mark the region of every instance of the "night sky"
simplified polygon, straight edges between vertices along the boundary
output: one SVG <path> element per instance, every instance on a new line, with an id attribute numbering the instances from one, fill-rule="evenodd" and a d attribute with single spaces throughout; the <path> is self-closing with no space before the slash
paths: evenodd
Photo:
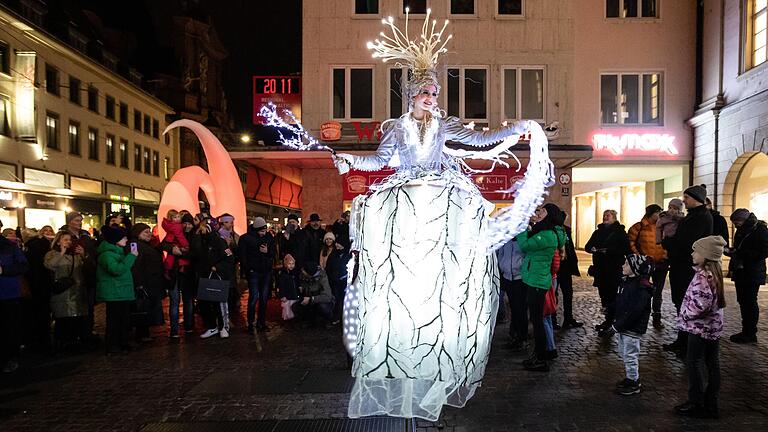
<path id="1" fill-rule="evenodd" d="M 301 72 L 301 0 L 295 0 L 155 0 L 111 2 L 100 0 L 62 0 L 49 3 L 49 11 L 55 14 L 68 13 L 75 22 L 93 22 L 77 12 L 88 9 L 103 22 L 103 28 L 99 31 L 105 40 L 105 47 L 145 74 L 145 79 L 151 79 L 154 72 L 168 72 L 178 75 L 167 41 L 167 34 L 164 29 L 169 28 L 172 17 L 181 10 L 187 10 L 192 15 L 204 20 L 210 16 L 222 43 L 229 52 L 229 56 L 225 61 L 224 83 L 230 114 L 235 121 L 235 130 L 248 130 L 252 128 L 252 91 L 251 76 L 256 75 L 281 75 Z"/>

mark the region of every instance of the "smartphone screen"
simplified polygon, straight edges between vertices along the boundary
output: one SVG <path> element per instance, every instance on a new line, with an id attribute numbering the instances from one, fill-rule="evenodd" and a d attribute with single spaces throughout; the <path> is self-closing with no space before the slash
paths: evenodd
<path id="1" fill-rule="evenodd" d="M 136 242 L 132 242 L 131 241 L 130 246 L 131 253 L 137 252 L 137 244 Z"/>

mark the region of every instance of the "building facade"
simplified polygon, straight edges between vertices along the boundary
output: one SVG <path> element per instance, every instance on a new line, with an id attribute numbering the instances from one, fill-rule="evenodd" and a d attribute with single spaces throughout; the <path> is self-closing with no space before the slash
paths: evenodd
<path id="1" fill-rule="evenodd" d="M 700 36 L 701 56 L 701 89 L 696 111 L 689 122 L 694 131 L 694 152 L 693 183 L 705 184 L 718 208 L 726 217 L 737 208 L 748 208 L 764 221 L 768 216 L 768 66 L 766 62 L 766 39 L 768 19 L 768 5 L 765 1 L 751 0 L 714 0 L 702 2 L 703 22 Z"/>
<path id="2" fill-rule="evenodd" d="M 408 71 L 393 64 L 374 60 L 364 45 L 386 29 L 380 21 L 391 16 L 401 29 L 405 24 L 405 7 L 409 6 L 411 36 L 419 29 L 428 7 L 439 25 L 446 17 L 453 37 L 441 62 L 440 108 L 477 128 L 498 126 L 504 121 L 531 119 L 546 127 L 557 180 L 547 198 L 570 213 L 577 243 L 583 246 L 606 208 L 617 210 L 623 223 L 630 224 L 640 219 L 647 203 L 663 203 L 680 195 L 689 182 L 693 135 L 686 121 L 692 115 L 695 85 L 696 0 L 537 0 L 382 0 L 374 1 L 335 0 L 303 3 L 302 124 L 316 136 L 323 137 L 323 130 L 339 130 L 337 140 L 328 143 L 336 149 L 359 154 L 371 153 L 379 142 L 378 127 L 383 120 L 401 115 L 407 107 L 400 94 L 400 82 Z M 304 213 L 317 212 L 324 218 L 332 218 L 381 173 L 344 176 L 340 182 L 327 154 L 305 155 L 298 152 L 259 151 L 242 156 L 264 163 L 287 165 L 300 172 Z M 498 208 L 511 204 L 509 195 L 490 193 L 509 185 L 522 171 L 512 169 L 475 177 L 476 184 Z M 525 167 L 527 153 L 523 142 L 516 154 Z"/>
<path id="3" fill-rule="evenodd" d="M 335 0 L 321 3 L 305 2 L 303 10 L 302 123 L 319 137 L 323 123 L 337 123 L 341 130 L 341 138 L 331 145 L 335 148 L 362 154 L 371 152 L 379 142 L 378 126 L 386 119 L 400 116 L 408 108 L 401 96 L 401 80 L 408 75 L 407 69 L 373 59 L 364 45 L 385 29 L 380 20 L 392 16 L 401 29 L 405 23 L 405 5 L 409 7 L 411 38 L 420 27 L 428 7 L 439 24 L 445 19 L 451 20 L 447 31 L 454 35 L 440 61 L 441 89 L 439 104 L 447 115 L 459 117 L 465 124 L 474 123 L 476 129 L 501 127 L 502 122 L 531 119 L 553 127 L 550 142 L 558 178 L 570 179 L 572 167 L 590 156 L 589 147 L 574 145 L 574 106 L 571 102 L 573 92 L 574 42 L 570 2 L 555 0 L 533 2 L 511 1 L 419 1 L 386 0 L 363 2 Z M 380 174 L 346 176 L 333 188 L 309 181 L 318 178 L 340 178 L 329 164 L 327 168 L 303 167 L 302 202 L 305 213 L 316 211 L 324 217 L 334 216 Z M 507 188 L 523 172 L 527 160 L 524 146 L 517 154 L 523 165 L 521 169 L 498 170 L 489 175 L 475 176 L 476 183 L 499 208 L 509 204 L 511 197 L 492 192 Z M 553 188 L 548 199 L 569 210 L 571 201 L 570 185 L 568 181 Z"/>
<path id="4" fill-rule="evenodd" d="M 22 2 L 21 11 L 0 6 L 0 168 L 0 217 L 6 227 L 17 226 L 39 228 L 45 225 L 62 226 L 66 211 L 76 210 L 84 214 L 84 226 L 100 228 L 106 214 L 123 210 L 137 221 L 155 224 L 157 208 L 163 188 L 179 163 L 177 131 L 161 136 L 174 110 L 140 88 L 141 76 L 131 69 L 129 74 L 118 73 L 119 59 L 105 51 L 100 53 L 101 61 L 96 61 L 91 54 L 91 41 L 73 26 L 65 40 L 54 36 L 42 28 L 45 9 L 40 2 Z"/>
<path id="5" fill-rule="evenodd" d="M 597 224 L 601 223 L 603 210 L 617 210 L 619 221 L 628 227 L 641 219 L 646 205 L 656 203 L 665 207 L 672 198 L 681 197 L 684 189 L 689 185 L 693 137 L 686 120 L 692 115 L 696 89 L 696 0 L 588 0 L 571 3 L 574 31 L 573 104 L 575 108 L 573 123 L 573 140 L 578 143 L 588 143 L 593 149 L 592 159 L 573 170 L 575 199 L 572 210 L 576 246 L 583 247 Z"/>

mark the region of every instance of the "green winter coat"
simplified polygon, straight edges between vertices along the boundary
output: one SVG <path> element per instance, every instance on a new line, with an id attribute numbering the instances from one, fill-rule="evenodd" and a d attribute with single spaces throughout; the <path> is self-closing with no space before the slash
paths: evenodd
<path id="1" fill-rule="evenodd" d="M 522 280 L 526 285 L 545 290 L 551 289 L 552 283 L 552 277 L 551 268 L 555 250 L 564 246 L 566 241 L 566 235 L 562 228 L 558 226 L 554 230 L 547 230 L 541 231 L 529 238 L 530 231 L 526 231 L 518 235 L 515 239 L 523 253 L 524 257 L 522 268 Z"/>
<path id="2" fill-rule="evenodd" d="M 130 301 L 135 300 L 134 287 L 131 269 L 136 259 L 133 254 L 126 254 L 121 247 L 103 241 L 98 248 L 97 287 L 97 301 Z"/>

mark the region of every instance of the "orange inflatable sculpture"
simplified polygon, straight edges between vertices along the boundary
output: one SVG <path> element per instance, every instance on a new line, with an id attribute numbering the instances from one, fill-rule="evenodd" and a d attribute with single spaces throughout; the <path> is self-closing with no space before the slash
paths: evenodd
<path id="1" fill-rule="evenodd" d="M 198 193 L 202 189 L 208 199 L 211 215 L 216 216 L 226 213 L 231 214 L 235 219 L 234 230 L 241 235 L 246 232 L 247 226 L 245 200 L 241 183 L 236 169 L 226 150 L 212 132 L 199 123 L 191 120 L 182 119 L 174 122 L 165 129 L 164 134 L 177 127 L 186 127 L 193 131 L 202 145 L 208 165 L 209 173 L 198 166 L 192 166 L 179 169 L 172 177 L 164 189 L 161 200 L 158 213 L 158 233 L 161 239 L 165 236 L 160 223 L 170 209 L 187 210 L 194 214 L 199 213 Z"/>

